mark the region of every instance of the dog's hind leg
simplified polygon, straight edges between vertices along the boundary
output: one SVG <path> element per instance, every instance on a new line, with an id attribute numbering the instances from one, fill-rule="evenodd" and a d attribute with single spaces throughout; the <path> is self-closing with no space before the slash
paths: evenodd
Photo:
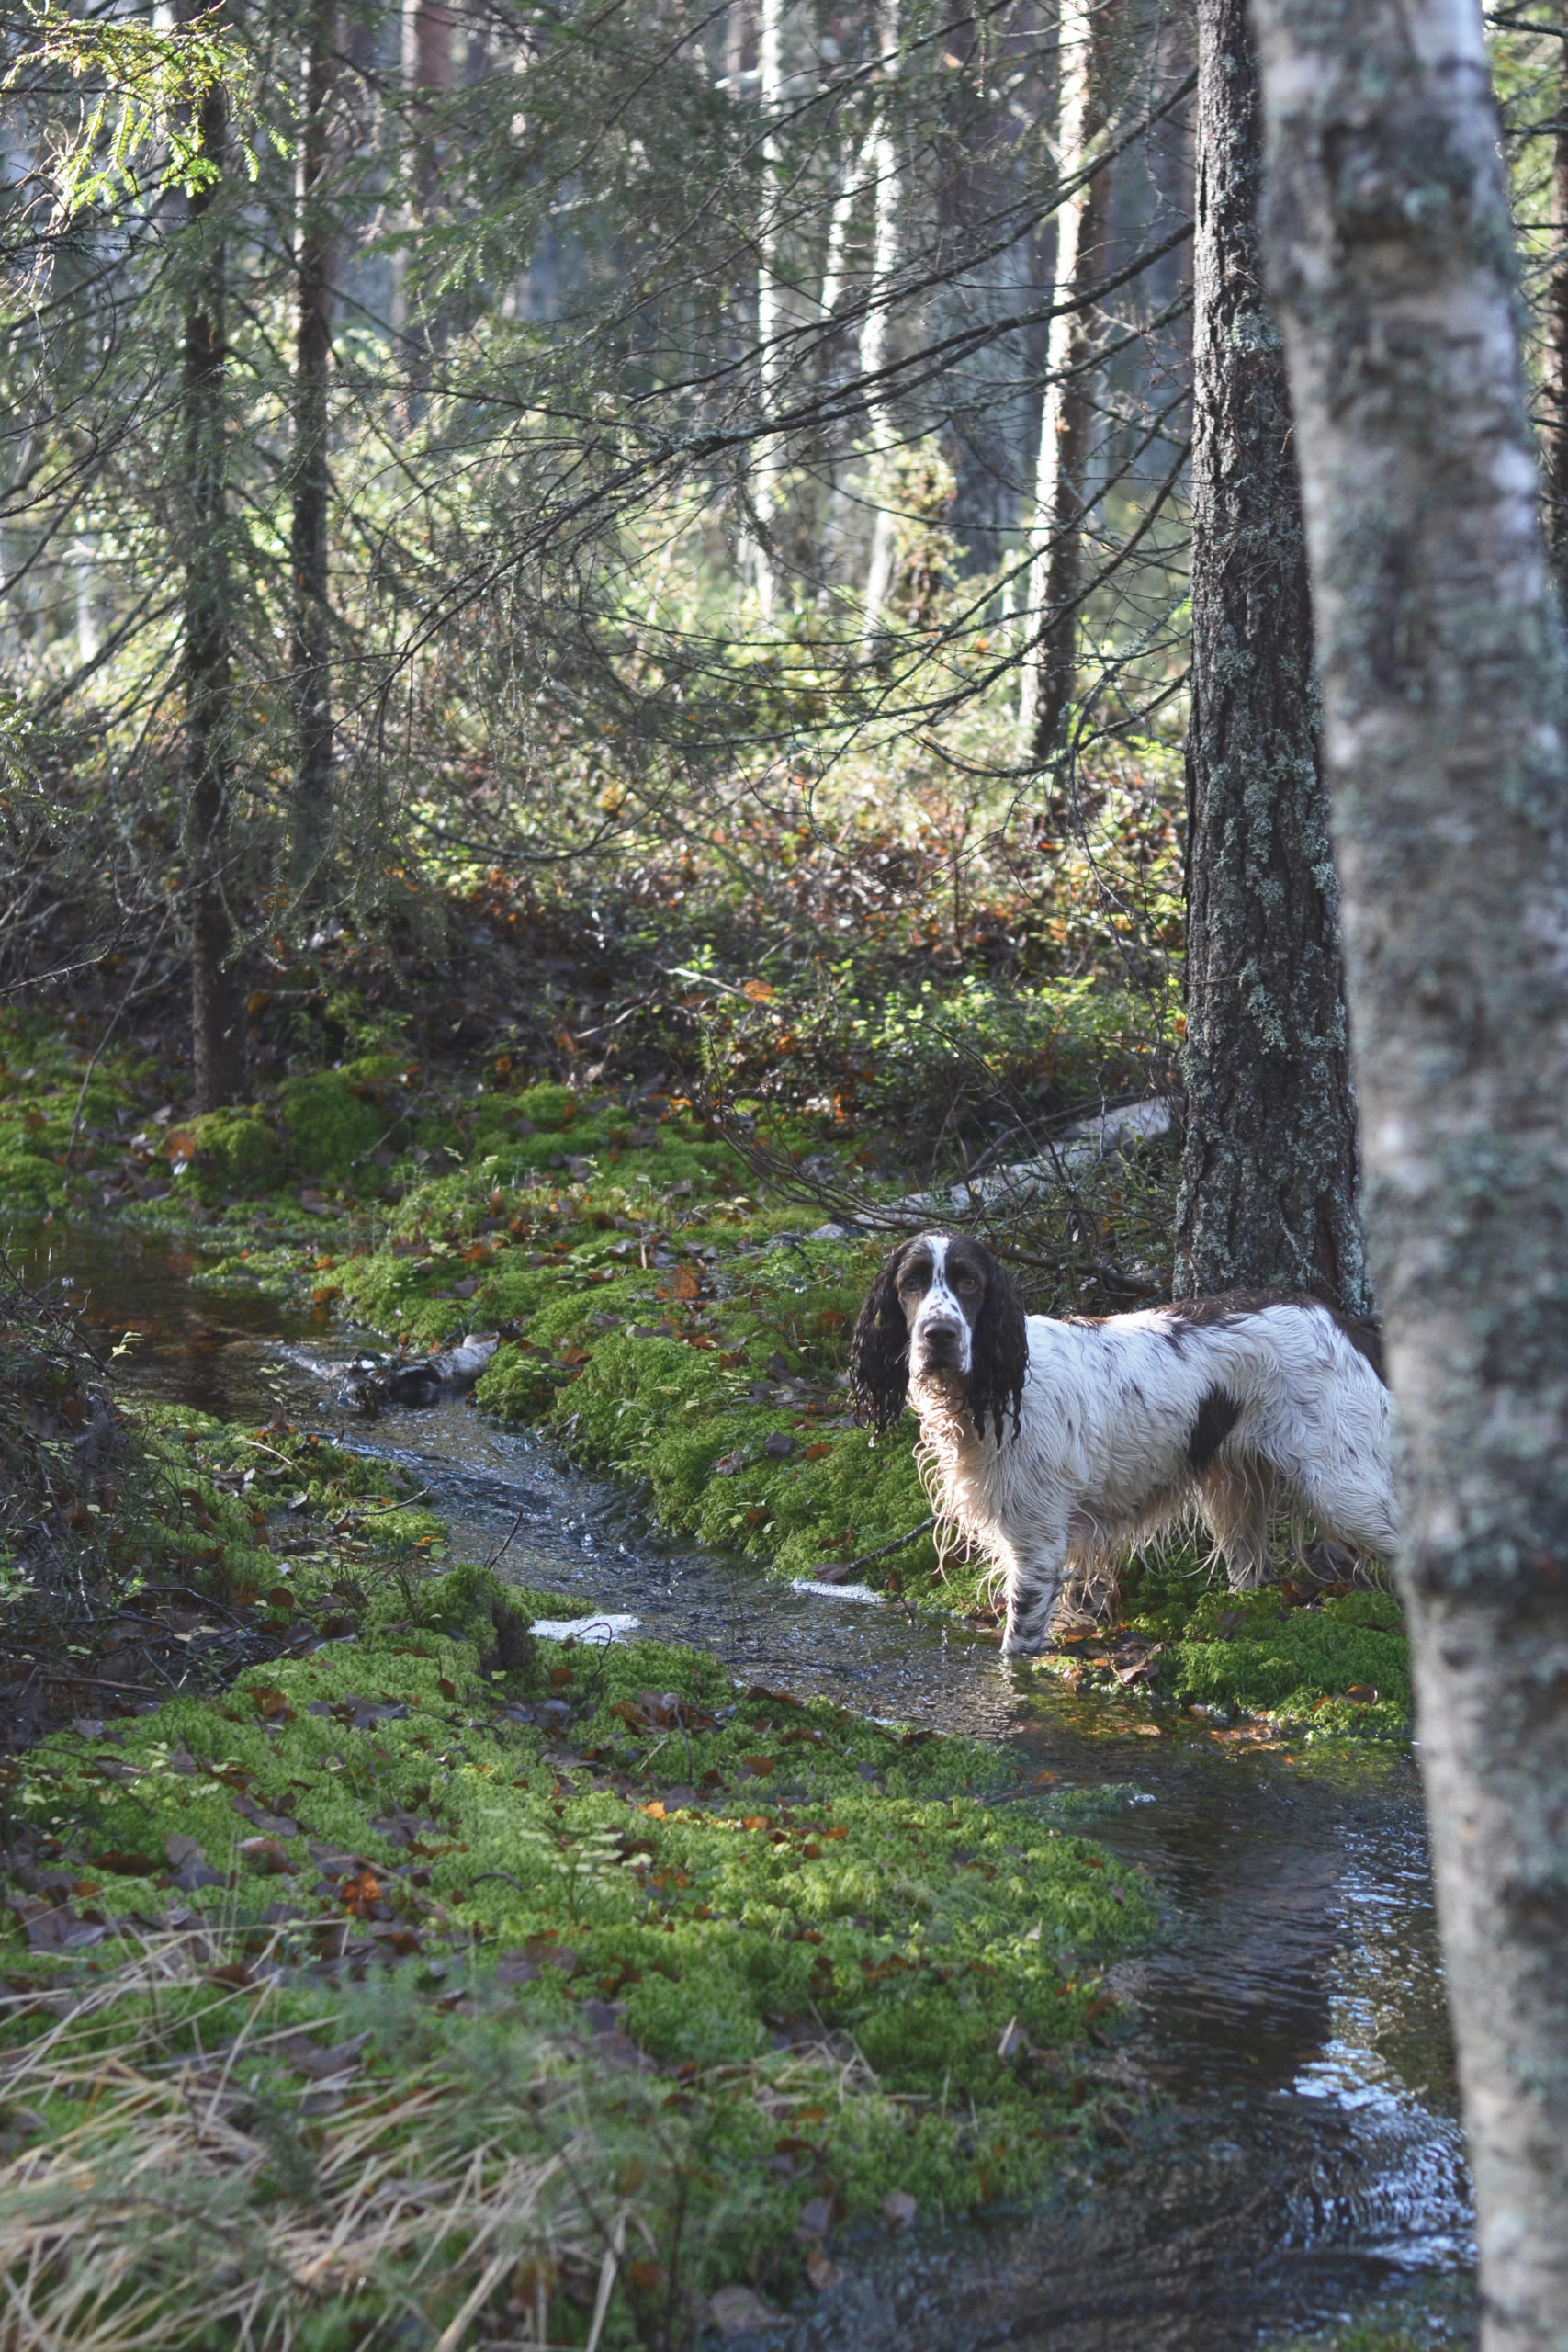
<path id="1" fill-rule="evenodd" d="M 1246 1462 L 1214 1462 L 1199 1481 L 1197 1499 L 1200 1515 L 1225 1562 L 1230 1589 L 1243 1590 L 1267 1582 L 1269 1573 L 1268 1530 L 1271 1480 L 1262 1465 Z"/>

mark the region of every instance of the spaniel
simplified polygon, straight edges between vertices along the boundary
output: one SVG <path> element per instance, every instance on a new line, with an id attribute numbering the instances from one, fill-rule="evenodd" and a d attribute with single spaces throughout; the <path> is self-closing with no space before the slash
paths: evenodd
<path id="1" fill-rule="evenodd" d="M 989 1251 L 971 1238 L 928 1232 L 890 1252 L 860 1314 L 852 1340 L 852 1378 L 858 1407 L 880 1432 L 893 1426 L 908 1400 L 920 1419 L 920 1461 L 940 1521 L 988 1553 L 1006 1585 L 1006 1653 L 1032 1656 L 1043 1648 L 1069 1578 L 1077 1587 L 1190 1510 L 1207 1526 L 1235 1589 L 1267 1578 L 1269 1513 L 1282 1504 L 1354 1551 L 1386 1558 L 1397 1538 L 1389 1452 L 1390 1405 L 1371 1333 L 1315 1302 L 1245 1293 L 1089 1320 L 1026 1316 L 1014 1284 Z"/>

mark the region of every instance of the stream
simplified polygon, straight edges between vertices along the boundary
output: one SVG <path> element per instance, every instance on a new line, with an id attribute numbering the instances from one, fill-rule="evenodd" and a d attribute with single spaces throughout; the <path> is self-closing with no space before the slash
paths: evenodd
<path id="1" fill-rule="evenodd" d="M 53 1226 L 12 1237 L 13 1262 L 39 1290 L 73 1297 L 99 1336 L 141 1335 L 116 1368 L 123 1388 L 254 1425 L 274 1412 L 398 1464 L 421 1480 L 451 1529 L 456 1556 L 488 1557 L 515 1524 L 502 1572 L 637 1617 L 646 1634 L 714 1650 L 741 1678 L 832 1697 L 861 1711 L 1011 1744 L 1061 1789 L 1118 1784 L 1128 1802 L 1089 1825 L 1092 1835 L 1148 1871 L 1170 1917 L 1166 1942 L 1113 1976 L 1140 2021 L 1113 2064 L 1156 2104 L 1125 2149 L 1093 2157 L 1040 2212 L 841 2248 L 842 2285 L 761 2340 L 791 2352 L 971 2352 L 1003 2346 L 1041 2352 L 1225 2352 L 1333 2321 L 1411 2280 L 1461 2277 L 1472 2260 L 1469 2202 L 1416 1779 L 1408 1759 L 1292 1769 L 1277 1756 L 1218 1743 L 1199 1721 L 1164 1714 L 1160 1737 L 1139 1732 L 1144 1712 L 1043 1689 L 1003 1664 L 993 1640 L 912 1622 L 892 1608 L 795 1591 L 750 1568 L 650 1533 L 634 1496 L 575 1469 L 541 1436 L 497 1429 L 464 1401 L 360 1420 L 337 1411 L 332 1367 L 351 1351 L 355 1334 L 269 1300 L 197 1290 L 190 1251 L 105 1227 Z M 1436 2345 L 1464 2321 L 1438 2311 L 1419 2323 Z"/>

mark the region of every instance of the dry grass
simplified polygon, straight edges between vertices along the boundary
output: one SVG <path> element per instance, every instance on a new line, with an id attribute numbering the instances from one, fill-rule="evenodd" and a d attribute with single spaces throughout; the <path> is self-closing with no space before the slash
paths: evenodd
<path id="1" fill-rule="evenodd" d="M 79 2101 L 82 2118 L 0 2165 L 0 2346 L 7 2352 L 173 2352 L 183 2346 L 271 2352 L 398 2337 L 452 2352 L 471 2343 L 542 2346 L 548 2339 L 552 2292 L 563 2279 L 593 2293 L 589 2341 L 597 2343 L 636 2212 L 615 2188 L 616 2148 L 538 2037 L 482 2079 L 442 2058 L 398 2069 L 395 2081 L 362 2076 L 356 2044 L 332 2052 L 276 2014 L 281 1985 L 265 1957 L 251 1962 L 245 1987 L 214 1981 L 214 1946 L 201 1937 L 151 1940 L 135 1961 L 83 1991 L 42 1996 L 57 2018 L 0 2068 L 0 2098 L 11 2124 L 35 2128 Z M 310 2067 L 298 2084 L 288 2075 L 306 2044 Z M 4 2004 L 13 2014 L 39 2001 L 27 1994 Z"/>

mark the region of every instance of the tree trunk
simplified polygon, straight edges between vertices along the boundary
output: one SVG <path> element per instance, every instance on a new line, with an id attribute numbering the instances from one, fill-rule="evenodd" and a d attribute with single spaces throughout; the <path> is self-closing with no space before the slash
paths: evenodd
<path id="1" fill-rule="evenodd" d="M 1568 781 L 1562 621 L 1542 545 L 1535 456 L 1519 356 L 1509 214 L 1477 0 L 1255 0 L 1268 119 L 1269 280 L 1285 334 L 1304 492 L 1364 1137 L 1370 1250 L 1386 1319 L 1402 1443 L 1403 1589 L 1408 1604 L 1439 1916 L 1476 2186 L 1485 2352 L 1559 2352 L 1568 2337 Z"/>
<path id="2" fill-rule="evenodd" d="M 805 298 L 797 222 L 793 214 L 793 157 L 785 118 L 808 85 L 817 58 L 811 17 L 799 0 L 760 0 L 758 22 L 758 96 L 763 130 L 757 294 L 759 409 L 764 424 L 784 406 L 795 357 L 789 345 L 790 329 L 807 322 L 815 307 Z M 784 439 L 766 435 L 754 444 L 751 458 L 751 498 L 758 533 L 747 554 L 761 615 L 769 619 L 790 575 L 801 569 L 800 521 L 788 476 L 789 452 Z"/>
<path id="3" fill-rule="evenodd" d="M 1200 0 L 1194 274 L 1191 716 L 1188 742 L 1187 1129 L 1178 1222 L 1177 1295 L 1271 1287 L 1319 1295 L 1357 1317 L 1371 1311 L 1357 1204 L 1358 1153 L 1326 786 L 1320 769 L 1311 605 L 1284 358 L 1262 290 L 1258 212 L 1262 113 L 1244 0 Z"/>
<path id="4" fill-rule="evenodd" d="M 221 175 L 189 197 L 186 214 L 193 280 L 186 309 L 183 383 L 188 544 L 184 551 L 185 854 L 191 941 L 193 1054 L 196 1094 L 201 1110 L 216 1108 L 243 1093 L 244 1082 L 243 1001 L 227 888 L 232 724 L 227 543 L 225 247 L 212 209 L 222 195 Z M 222 174 L 226 147 L 227 100 L 220 85 L 201 102 L 197 125 L 201 153 Z"/>
<path id="5" fill-rule="evenodd" d="M 1102 272 L 1110 191 L 1107 169 L 1082 176 L 1095 138 L 1104 126 L 1115 0 L 1060 0 L 1057 180 L 1077 184 L 1058 209 L 1043 397 L 1033 500 L 1024 618 L 1032 634 L 1021 668 L 1020 724 L 1022 756 L 1043 765 L 1058 751 L 1077 675 L 1085 499 L 1094 415 L 1093 356 L 1095 334 L 1085 300 Z"/>
<path id="6" fill-rule="evenodd" d="M 870 173 L 874 188 L 874 216 L 873 266 L 858 351 L 858 368 L 863 380 L 872 379 L 886 366 L 890 353 L 890 316 L 886 298 L 897 266 L 903 200 L 898 146 L 891 110 L 898 67 L 899 0 L 879 0 L 876 19 L 882 87 L 870 149 Z M 873 458 L 873 489 L 876 499 L 863 604 L 863 632 L 868 638 L 875 632 L 895 580 L 897 549 L 897 515 L 887 502 L 892 493 L 889 464 Z M 886 412 L 883 395 L 874 390 L 868 401 L 868 435 L 873 440 Z"/>
<path id="7" fill-rule="evenodd" d="M 1568 594 L 1568 38 L 1558 40 L 1551 215 L 1553 259 L 1548 283 L 1542 375 L 1542 488 L 1549 550 L 1561 594 Z M 1568 35 L 1568 8 L 1559 9 L 1559 24 Z"/>
<path id="8" fill-rule="evenodd" d="M 331 833 L 333 752 L 329 581 L 329 376 L 331 358 L 331 258 L 321 187 L 328 163 L 328 116 L 336 33 L 336 0 L 319 0 L 308 26 L 299 164 L 294 448 L 291 529 L 293 613 L 291 678 L 296 742 L 296 777 L 290 845 L 290 878 L 296 892 L 308 893 L 318 884 Z"/>
<path id="9" fill-rule="evenodd" d="M 408 249 L 436 191 L 436 167 L 434 155 L 423 137 L 418 111 L 418 92 L 428 89 L 442 91 L 451 86 L 453 17 L 440 0 L 400 0 L 400 47 L 402 88 L 409 113 L 406 133 L 411 150 L 406 165 L 408 179 L 403 211 L 404 238 L 391 255 L 390 327 L 395 335 L 405 335 L 409 327 L 407 275 Z M 410 413 L 415 413 L 421 404 L 411 400 Z"/>

